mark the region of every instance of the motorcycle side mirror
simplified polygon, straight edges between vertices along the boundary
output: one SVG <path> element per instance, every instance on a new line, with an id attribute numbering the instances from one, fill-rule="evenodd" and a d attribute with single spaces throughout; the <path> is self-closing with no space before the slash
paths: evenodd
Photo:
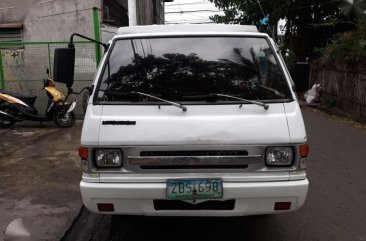
<path id="1" fill-rule="evenodd" d="M 59 48 L 55 49 L 54 56 L 54 61 L 53 80 L 57 82 L 66 84 L 67 88 L 71 88 L 73 84 L 74 80 L 75 57 L 75 50 L 74 46 L 71 46 L 67 48 Z"/>

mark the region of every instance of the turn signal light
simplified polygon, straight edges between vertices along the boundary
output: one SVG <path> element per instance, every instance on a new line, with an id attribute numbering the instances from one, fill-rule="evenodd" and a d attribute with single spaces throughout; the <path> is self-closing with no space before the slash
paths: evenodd
<path id="1" fill-rule="evenodd" d="M 301 156 L 303 158 L 307 157 L 307 156 L 309 153 L 309 145 L 307 144 L 303 144 L 299 146 L 300 157 Z"/>
<path id="2" fill-rule="evenodd" d="M 289 210 L 291 207 L 291 202 L 275 202 L 274 209 L 275 210 Z"/>
<path id="3" fill-rule="evenodd" d="M 79 155 L 82 160 L 87 160 L 88 158 L 88 148 L 81 146 L 79 148 Z"/>
<path id="4" fill-rule="evenodd" d="M 106 212 L 113 212 L 114 210 L 114 205 L 111 203 L 98 203 L 97 206 L 99 211 Z"/>

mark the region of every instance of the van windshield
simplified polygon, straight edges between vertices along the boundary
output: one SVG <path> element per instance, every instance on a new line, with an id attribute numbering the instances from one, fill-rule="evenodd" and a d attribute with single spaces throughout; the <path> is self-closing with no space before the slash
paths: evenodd
<path id="1" fill-rule="evenodd" d="M 103 68 L 99 86 L 97 93 L 96 100 L 101 101 L 106 101 L 136 103 L 155 103 L 160 101 L 154 99 L 146 98 L 130 93 L 137 91 L 156 96 L 167 100 L 185 103 L 200 102 L 204 103 L 211 102 L 224 103 L 233 102 L 233 99 L 212 99 L 213 94 L 223 94 L 251 100 L 272 101 L 277 101 L 291 98 L 289 87 L 278 62 L 267 40 L 261 37 L 159 37 L 157 38 L 117 39 L 112 47 L 111 53 Z"/>

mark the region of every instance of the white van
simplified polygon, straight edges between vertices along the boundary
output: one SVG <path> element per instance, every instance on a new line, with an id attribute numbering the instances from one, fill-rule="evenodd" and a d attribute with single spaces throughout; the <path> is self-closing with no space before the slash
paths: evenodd
<path id="1" fill-rule="evenodd" d="M 82 131 L 80 152 L 84 168 L 80 188 L 84 204 L 90 211 L 107 214 L 197 216 L 234 216 L 279 213 L 296 210 L 304 204 L 309 184 L 306 175 L 306 157 L 308 153 L 307 137 L 300 108 L 295 94 L 292 80 L 276 45 L 268 35 L 257 31 L 256 27 L 233 25 L 168 25 L 164 26 L 141 26 L 120 28 L 117 35 L 113 38 L 96 74 L 93 91 L 89 101 Z"/>

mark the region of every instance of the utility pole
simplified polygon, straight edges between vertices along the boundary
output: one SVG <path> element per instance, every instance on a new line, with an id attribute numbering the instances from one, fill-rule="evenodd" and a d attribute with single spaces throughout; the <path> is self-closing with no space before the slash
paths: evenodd
<path id="1" fill-rule="evenodd" d="M 137 24 L 137 17 L 136 0 L 128 0 L 128 14 L 129 22 L 129 26 L 136 26 Z"/>

